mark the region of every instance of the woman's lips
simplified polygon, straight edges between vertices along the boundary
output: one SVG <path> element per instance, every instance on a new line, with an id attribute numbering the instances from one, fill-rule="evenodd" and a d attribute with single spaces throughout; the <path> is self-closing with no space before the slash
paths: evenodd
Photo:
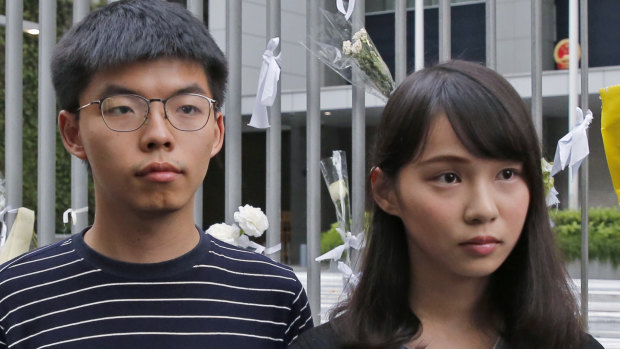
<path id="1" fill-rule="evenodd" d="M 475 256 L 483 256 L 490 255 L 501 243 L 501 241 L 491 236 L 478 236 L 473 238 L 459 244 L 466 252 Z"/>

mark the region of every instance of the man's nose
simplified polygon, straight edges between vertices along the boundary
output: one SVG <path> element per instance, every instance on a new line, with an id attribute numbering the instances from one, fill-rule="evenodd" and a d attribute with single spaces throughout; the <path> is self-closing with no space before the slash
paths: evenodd
<path id="1" fill-rule="evenodd" d="M 141 146 L 145 148 L 143 149 L 150 150 L 161 147 L 170 148 L 173 146 L 173 137 L 171 128 L 172 126 L 167 119 L 163 103 L 158 100 L 152 100 L 150 106 L 145 125 L 143 127 L 141 138 Z"/>

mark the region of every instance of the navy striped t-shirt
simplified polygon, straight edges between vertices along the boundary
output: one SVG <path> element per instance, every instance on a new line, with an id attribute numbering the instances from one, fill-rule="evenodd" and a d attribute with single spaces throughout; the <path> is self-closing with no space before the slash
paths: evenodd
<path id="1" fill-rule="evenodd" d="M 116 261 L 99 254 L 86 245 L 81 234 L 77 234 L 66 240 L 28 253 L 0 266 L 0 348 L 285 348 L 303 331 L 313 326 L 306 294 L 292 270 L 265 257 L 227 244 L 201 232 L 200 242 L 193 250 L 174 260 L 152 264 L 135 264 Z"/>

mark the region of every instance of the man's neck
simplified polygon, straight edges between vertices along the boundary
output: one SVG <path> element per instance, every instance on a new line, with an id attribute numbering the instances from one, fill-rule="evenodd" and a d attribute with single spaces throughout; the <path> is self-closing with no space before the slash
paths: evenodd
<path id="1" fill-rule="evenodd" d="M 114 209 L 105 209 L 101 206 L 97 207 L 94 224 L 85 234 L 84 239 L 87 245 L 102 255 L 116 260 L 133 263 L 156 263 L 174 259 L 188 252 L 198 244 L 200 238 L 199 233 L 193 224 L 193 208 L 191 204 L 187 207 L 173 212 L 166 212 L 132 213 Z"/>

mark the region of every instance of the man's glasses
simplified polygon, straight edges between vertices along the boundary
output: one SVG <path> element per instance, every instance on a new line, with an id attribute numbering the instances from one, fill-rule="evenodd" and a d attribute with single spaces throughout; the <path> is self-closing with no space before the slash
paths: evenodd
<path id="1" fill-rule="evenodd" d="M 166 118 L 174 128 L 183 131 L 196 131 L 202 129 L 207 123 L 212 112 L 213 106 L 216 102 L 215 100 L 199 94 L 189 93 L 184 93 L 173 96 L 167 99 L 148 99 L 142 96 L 132 94 L 118 95 L 107 97 L 101 100 L 95 100 L 78 108 L 75 113 L 93 104 L 99 104 L 100 109 L 103 120 L 109 129 L 119 132 L 130 132 L 138 129 L 145 124 L 148 118 L 151 102 L 158 101 L 163 103 Z"/>

